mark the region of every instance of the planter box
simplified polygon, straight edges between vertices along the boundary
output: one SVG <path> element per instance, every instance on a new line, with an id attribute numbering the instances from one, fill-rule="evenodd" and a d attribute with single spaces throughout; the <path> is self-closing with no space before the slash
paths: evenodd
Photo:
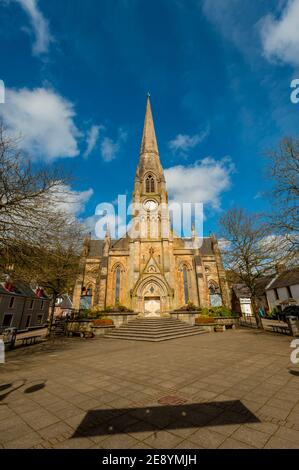
<path id="1" fill-rule="evenodd" d="M 239 317 L 214 317 L 216 324 L 223 325 L 227 328 L 230 329 L 234 329 L 239 326 Z"/>
<path id="2" fill-rule="evenodd" d="M 68 335 L 71 333 L 77 334 L 78 333 L 85 333 L 85 332 L 89 333 L 93 333 L 94 336 L 98 336 L 106 334 L 110 330 L 115 328 L 115 326 L 113 325 L 106 325 L 94 326 L 93 321 L 94 320 L 80 320 L 76 321 L 73 321 L 67 322 L 66 327 L 66 334 Z"/>
<path id="3" fill-rule="evenodd" d="M 170 314 L 172 318 L 175 318 L 185 322 L 193 326 L 194 326 L 195 322 L 195 319 L 198 315 L 198 311 L 171 311 Z"/>

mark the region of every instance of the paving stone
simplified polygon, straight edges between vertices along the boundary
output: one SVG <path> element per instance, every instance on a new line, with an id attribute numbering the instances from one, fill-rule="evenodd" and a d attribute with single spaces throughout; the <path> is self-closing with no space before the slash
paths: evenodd
<path id="1" fill-rule="evenodd" d="M 39 430 L 38 432 L 40 436 L 41 436 L 46 440 L 63 436 L 64 438 L 63 440 L 70 437 L 73 433 L 73 428 L 62 422 L 60 422 L 52 425 Z"/>
<path id="2" fill-rule="evenodd" d="M 9 449 L 31 449 L 35 446 L 43 442 L 43 441 L 42 437 L 37 433 L 36 432 L 32 432 L 23 435 L 17 439 L 10 440 L 10 441 L 4 444 L 4 448 Z"/>
<path id="3" fill-rule="evenodd" d="M 296 444 L 293 442 L 289 440 L 284 439 L 274 436 L 275 437 L 271 437 L 264 447 L 266 449 L 298 449 L 298 444 Z"/>
<path id="4" fill-rule="evenodd" d="M 290 411 L 279 408 L 272 406 L 271 406 L 266 405 L 259 409 L 258 415 L 261 414 L 267 416 L 268 416 L 275 418 L 279 418 L 277 419 L 282 420 L 286 419 Z"/>
<path id="5" fill-rule="evenodd" d="M 113 436 L 110 436 L 106 439 L 101 442 L 100 446 L 104 449 L 129 449 L 131 448 L 138 443 L 137 439 L 136 439 L 131 436 L 127 434 L 117 434 Z"/>
<path id="6" fill-rule="evenodd" d="M 44 410 L 42 412 L 40 411 L 33 411 L 28 413 L 22 414 L 22 419 L 30 426 L 35 430 L 38 430 L 59 422 L 59 419 L 54 415 Z"/>
<path id="7" fill-rule="evenodd" d="M 233 433 L 231 437 L 236 440 L 257 448 L 263 448 L 267 441 L 269 440 L 270 434 L 258 431 L 258 430 L 250 428 L 246 426 L 243 426 Z"/>
<path id="8" fill-rule="evenodd" d="M 71 438 L 63 442 L 52 446 L 53 448 L 58 449 L 87 449 L 93 446 L 94 444 L 90 439 L 86 438 Z"/>
<path id="9" fill-rule="evenodd" d="M 247 427 L 254 429 L 258 431 L 264 432 L 270 434 L 274 434 L 277 430 L 279 427 L 277 424 L 265 422 L 262 422 L 258 423 L 252 423 L 246 424 L 246 428 Z"/>
<path id="10" fill-rule="evenodd" d="M 271 398 L 267 403 L 266 406 L 271 406 L 287 411 L 285 412 L 289 412 L 294 409 L 294 404 L 291 402 L 285 399 L 286 400 L 283 400 L 275 398 Z"/>
<path id="11" fill-rule="evenodd" d="M 180 443 L 183 439 L 167 431 L 157 431 L 149 437 L 143 441 L 145 442 L 145 443 L 154 448 L 159 449 L 172 449 Z"/>
<path id="12" fill-rule="evenodd" d="M 25 423 L 21 424 L 18 424 L 11 427 L 11 426 L 4 430 L 0 431 L 0 443 L 4 444 L 10 441 L 15 440 L 16 440 L 23 437 L 32 432 L 32 428 L 31 428 L 27 425 Z"/>
<path id="13" fill-rule="evenodd" d="M 176 449 L 203 449 L 199 445 L 194 443 L 187 439 L 185 439 L 185 440 L 179 443 L 175 448 Z"/>
<path id="14" fill-rule="evenodd" d="M 219 449 L 254 449 L 254 447 L 250 446 L 250 445 L 232 438 L 231 437 L 227 439 L 219 446 Z"/>
<path id="15" fill-rule="evenodd" d="M 198 445 L 203 448 L 208 449 L 214 449 L 218 448 L 221 444 L 226 438 L 226 437 L 219 433 L 215 431 L 213 431 L 209 429 L 200 429 L 190 436 L 189 439 L 192 442 Z"/>
<path id="16" fill-rule="evenodd" d="M 291 429 L 284 427 L 279 427 L 274 437 L 277 437 L 286 440 L 288 440 L 294 443 L 299 447 L 299 431 L 293 430 L 295 429 Z"/>

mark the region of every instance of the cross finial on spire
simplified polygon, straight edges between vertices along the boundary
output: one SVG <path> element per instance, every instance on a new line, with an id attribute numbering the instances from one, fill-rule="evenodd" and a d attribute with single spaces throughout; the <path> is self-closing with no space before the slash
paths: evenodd
<path id="1" fill-rule="evenodd" d="M 147 93 L 147 97 L 149 98 L 151 96 L 149 90 Z"/>

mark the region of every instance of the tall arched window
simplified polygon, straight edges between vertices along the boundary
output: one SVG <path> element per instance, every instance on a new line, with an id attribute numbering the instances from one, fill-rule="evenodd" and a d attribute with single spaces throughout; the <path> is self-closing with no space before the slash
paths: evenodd
<path id="1" fill-rule="evenodd" d="M 184 291 L 184 295 L 185 303 L 186 305 L 189 301 L 189 294 L 188 277 L 188 271 L 186 266 L 184 266 L 183 269 L 183 273 Z"/>
<path id="2" fill-rule="evenodd" d="M 155 191 L 155 181 L 154 177 L 150 174 L 149 174 L 146 179 L 146 192 L 149 193 L 154 193 Z"/>
<path id="3" fill-rule="evenodd" d="M 221 306 L 222 304 L 222 297 L 220 291 L 220 290 L 217 284 L 213 282 L 210 282 L 209 285 L 210 303 L 211 306 L 214 307 Z"/>
<path id="4" fill-rule="evenodd" d="M 119 266 L 116 270 L 115 275 L 115 302 L 118 303 L 119 303 L 120 297 L 120 286 L 121 270 Z"/>

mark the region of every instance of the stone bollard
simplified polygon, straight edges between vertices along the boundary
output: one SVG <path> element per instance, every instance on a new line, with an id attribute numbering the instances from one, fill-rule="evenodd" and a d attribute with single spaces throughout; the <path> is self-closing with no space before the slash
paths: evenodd
<path id="1" fill-rule="evenodd" d="M 288 325 L 291 335 L 297 337 L 295 336 L 299 336 L 299 321 L 298 317 L 289 315 L 291 316 L 289 316 L 286 317 L 286 321 Z"/>
<path id="2" fill-rule="evenodd" d="M 4 364 L 5 362 L 5 347 L 4 342 L 1 338 L 0 343 L 0 364 Z"/>

